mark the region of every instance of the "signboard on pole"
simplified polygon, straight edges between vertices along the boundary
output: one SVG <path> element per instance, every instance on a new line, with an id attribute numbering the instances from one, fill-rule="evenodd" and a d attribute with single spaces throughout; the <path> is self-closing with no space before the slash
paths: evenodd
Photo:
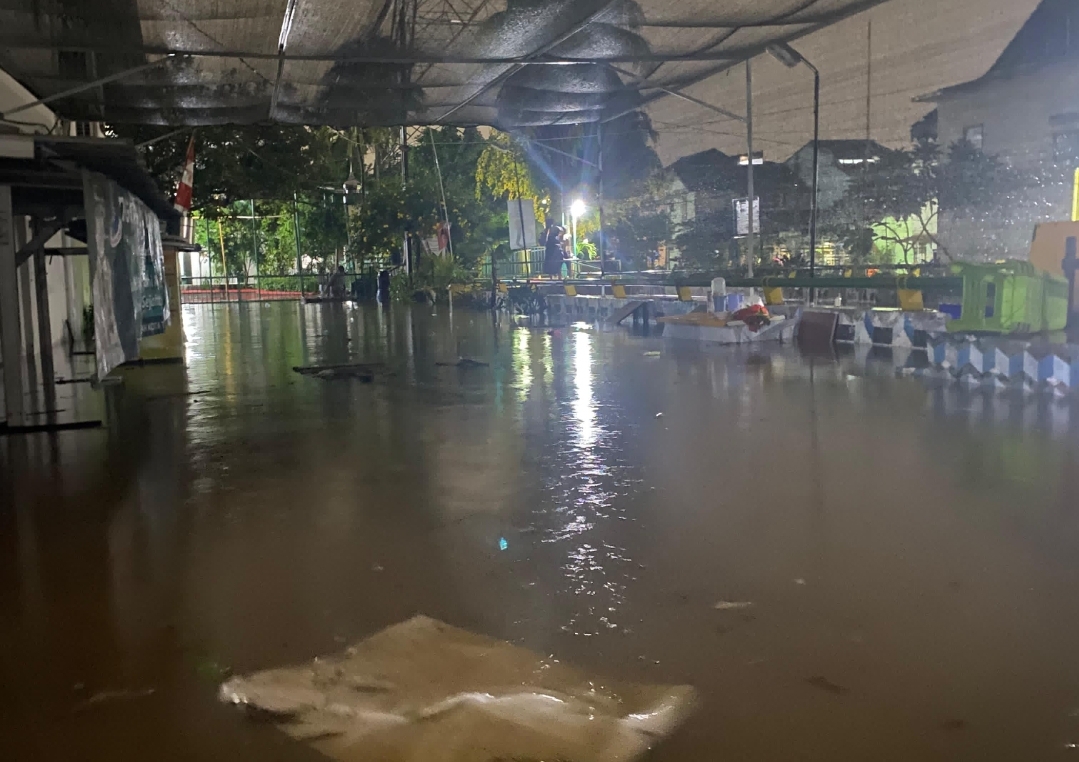
<path id="1" fill-rule="evenodd" d="M 749 198 L 739 198 L 733 200 L 736 223 L 736 236 L 749 236 Z M 753 227 L 754 231 L 759 233 L 760 229 L 760 203 L 759 198 L 755 198 L 753 213 Z"/>
<path id="2" fill-rule="evenodd" d="M 84 171 L 83 179 L 87 226 L 87 240 L 94 309 L 95 337 L 98 376 L 103 378 L 116 367 L 139 357 L 139 343 L 142 338 L 164 333 L 169 317 L 168 295 L 165 280 L 163 252 L 159 219 L 141 200 L 103 175 Z"/>
<path id="3" fill-rule="evenodd" d="M 538 246 L 537 228 L 535 214 L 534 199 L 509 199 L 508 204 L 510 235 L 510 249 L 516 251 L 534 248 Z"/>

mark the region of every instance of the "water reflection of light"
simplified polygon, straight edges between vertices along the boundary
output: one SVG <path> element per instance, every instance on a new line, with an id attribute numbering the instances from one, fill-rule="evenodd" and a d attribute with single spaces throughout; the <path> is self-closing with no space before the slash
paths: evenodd
<path id="1" fill-rule="evenodd" d="M 589 451 L 595 443 L 597 437 L 592 382 L 592 336 L 586 333 L 575 333 L 574 379 L 576 394 L 573 404 L 574 417 L 577 423 L 577 447 L 582 458 L 591 459 Z"/>
<path id="2" fill-rule="evenodd" d="M 518 380 L 516 384 L 519 398 L 522 402 L 526 400 L 533 381 L 529 348 L 530 344 L 531 332 L 527 330 L 518 330 L 515 335 L 513 351 L 513 360 L 514 370 Z"/>
<path id="3" fill-rule="evenodd" d="M 572 362 L 567 369 L 572 375 L 574 393 L 569 402 L 565 419 L 568 444 L 558 470 L 558 487 L 562 493 L 557 513 L 557 524 L 549 529 L 544 541 L 564 548 L 565 556 L 562 569 L 565 580 L 564 592 L 573 598 L 570 614 L 562 629 L 585 638 L 620 629 L 615 619 L 624 602 L 629 560 L 624 550 L 601 539 L 610 530 L 610 522 L 619 517 L 613 505 L 618 485 L 612 482 L 612 451 L 608 433 L 600 423 L 594 388 L 594 336 L 579 330 L 572 335 Z"/>
<path id="4" fill-rule="evenodd" d="M 554 379 L 553 364 L 553 355 L 552 338 L 550 334 L 545 334 L 543 338 L 543 355 L 542 360 L 544 368 L 543 385 L 549 389 L 552 384 Z"/>

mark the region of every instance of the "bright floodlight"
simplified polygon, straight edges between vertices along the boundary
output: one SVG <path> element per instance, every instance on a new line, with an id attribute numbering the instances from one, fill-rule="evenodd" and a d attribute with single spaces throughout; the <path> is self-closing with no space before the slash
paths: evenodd
<path id="1" fill-rule="evenodd" d="M 572 202 L 570 211 L 572 217 L 579 218 L 583 216 L 587 210 L 584 200 L 578 199 Z"/>
<path id="2" fill-rule="evenodd" d="M 766 51 L 790 69 L 796 66 L 803 60 L 802 55 L 785 43 L 780 42 L 767 45 Z"/>

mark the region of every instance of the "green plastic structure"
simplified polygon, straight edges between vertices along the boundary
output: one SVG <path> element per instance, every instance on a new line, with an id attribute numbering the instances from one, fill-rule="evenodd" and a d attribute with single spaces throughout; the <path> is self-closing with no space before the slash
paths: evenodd
<path id="1" fill-rule="evenodd" d="M 948 332 L 980 332 L 996 334 L 1027 334 L 1062 330 L 1066 327 L 1068 304 L 1068 284 L 1065 279 L 1040 271 L 1028 262 L 1010 260 L 994 264 L 957 264 L 952 266 L 952 272 L 963 279 L 962 317 L 948 322 Z"/>

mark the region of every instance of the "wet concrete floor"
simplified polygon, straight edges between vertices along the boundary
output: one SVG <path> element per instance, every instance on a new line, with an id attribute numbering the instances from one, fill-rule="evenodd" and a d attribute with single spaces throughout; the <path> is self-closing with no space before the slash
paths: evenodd
<path id="1" fill-rule="evenodd" d="M 657 760 L 1052 760 L 1079 758 L 1079 553 L 1079 417 L 1067 403 L 992 398 L 882 373 L 860 360 L 802 356 L 796 349 L 698 351 L 627 333 L 517 328 L 468 311 L 284 304 L 185 306 L 189 368 L 136 368 L 110 396 L 105 430 L 5 438 L 0 446 L 0 754 L 3 760 L 315 760 L 314 752 L 216 702 L 215 688 L 222 675 L 304 661 L 420 612 L 619 678 L 694 684 L 704 699 L 695 718 L 653 756 Z M 371 384 L 300 377 L 292 365 L 351 361 L 384 362 L 392 374 Z M 488 361 L 489 368 L 440 367 L 461 355 Z"/>

